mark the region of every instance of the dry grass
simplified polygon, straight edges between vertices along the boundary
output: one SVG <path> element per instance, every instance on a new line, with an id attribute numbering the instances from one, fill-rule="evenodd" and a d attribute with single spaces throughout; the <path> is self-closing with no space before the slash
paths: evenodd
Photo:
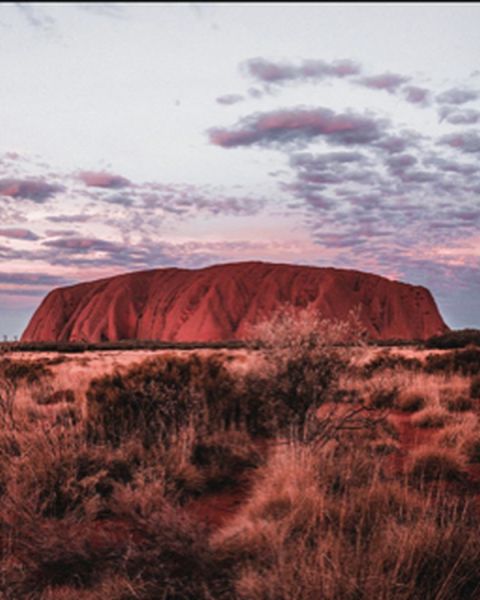
<path id="1" fill-rule="evenodd" d="M 295 354 L 295 377 L 308 373 L 308 385 L 294 390 L 303 403 L 304 428 L 288 427 L 288 418 L 298 416 L 284 394 L 288 353 L 267 368 L 269 357 L 238 352 L 239 360 L 224 360 L 221 381 L 197 362 L 191 377 L 174 376 L 168 391 L 157 360 L 189 360 L 187 353 L 155 353 L 157 362 L 142 365 L 148 353 L 114 352 L 76 357 L 43 365 L 51 374 L 35 381 L 36 397 L 23 376 L 0 392 L 0 597 L 9 600 L 266 600 L 475 600 L 480 597 L 478 511 L 457 490 L 456 483 L 466 485 L 471 465 L 480 461 L 480 426 L 476 409 L 474 379 L 459 373 L 423 373 L 424 355 L 409 349 L 393 352 L 357 348 L 353 357 L 356 368 L 336 362 L 321 362 L 327 351 L 319 347 L 316 365 L 308 365 L 308 353 Z M 155 399 L 174 412 L 163 413 L 154 408 L 155 428 L 135 412 L 135 424 L 119 409 L 114 438 L 103 435 L 104 417 L 92 419 L 84 398 L 92 377 L 110 376 L 117 370 L 119 389 L 129 388 L 128 401 Z M 248 497 L 224 525 L 213 531 L 187 511 L 193 500 L 220 496 L 247 480 L 251 487 Z M 428 442 L 411 450 L 405 459 L 401 435 L 376 416 L 391 410 L 404 412 L 397 419 L 413 423 Z M 102 410 L 108 378 L 96 389 L 95 410 Z M 314 380 L 330 363 L 335 365 L 333 380 Z M 208 397 L 209 385 L 226 393 Z M 368 379 L 362 375 L 361 367 L 370 364 Z M 349 416 L 363 404 L 365 411 Z M 268 431 L 268 442 L 257 435 Z M 62 390 L 74 390 L 74 399 Z M 272 382 L 271 373 L 283 376 Z M 400 456 L 404 470 L 396 468 Z M 252 368 L 261 364 L 253 378 Z"/>
<path id="2" fill-rule="evenodd" d="M 412 418 L 413 425 L 420 428 L 441 428 L 451 422 L 452 418 L 446 410 L 440 406 L 430 406 L 415 414 Z"/>
<path id="3" fill-rule="evenodd" d="M 466 461 L 464 456 L 454 447 L 447 447 L 429 445 L 425 446 L 421 446 L 411 452 L 407 465 L 407 470 L 412 479 L 429 482 L 443 479 L 449 481 L 461 481 L 465 479 L 466 473 Z"/>

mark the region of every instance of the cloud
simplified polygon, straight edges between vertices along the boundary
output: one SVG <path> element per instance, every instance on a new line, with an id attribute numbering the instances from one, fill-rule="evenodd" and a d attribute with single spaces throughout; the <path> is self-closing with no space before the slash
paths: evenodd
<path id="1" fill-rule="evenodd" d="M 0 229 L 0 236 L 9 238 L 14 239 L 30 241 L 34 241 L 39 239 L 39 236 L 27 229 L 15 228 L 9 229 Z"/>
<path id="2" fill-rule="evenodd" d="M 446 135 L 440 138 L 440 144 L 452 147 L 466 153 L 480 153 L 480 135 L 475 131 L 467 131 L 460 133 L 454 133 Z"/>
<path id="3" fill-rule="evenodd" d="M 94 252 L 98 251 L 103 252 L 109 252 L 118 250 L 120 246 L 116 243 L 105 240 L 95 238 L 77 237 L 66 237 L 43 242 L 43 245 L 50 248 L 56 248 L 66 250 L 64 251 L 75 253 Z"/>
<path id="4" fill-rule="evenodd" d="M 293 154 L 290 159 L 290 164 L 293 166 L 307 166 L 319 170 L 323 170 L 334 167 L 339 164 L 364 162 L 365 156 L 358 152 L 331 152 L 318 155 L 313 155 L 309 153 Z"/>
<path id="5" fill-rule="evenodd" d="M 382 74 L 355 79 L 355 83 L 356 83 L 365 87 L 373 89 L 385 90 L 390 93 L 395 93 L 400 86 L 410 81 L 410 77 L 408 77 L 393 73 L 386 73 Z"/>
<path id="6" fill-rule="evenodd" d="M 475 164 L 459 163 L 449 159 L 445 159 L 441 157 L 437 156 L 433 156 L 425 160 L 424 162 L 429 165 L 433 165 L 443 172 L 451 172 L 465 175 L 469 176 L 478 173 L 478 168 Z"/>
<path id="7" fill-rule="evenodd" d="M 131 185 L 131 182 L 127 179 L 121 176 L 104 172 L 99 172 L 86 171 L 79 173 L 78 177 L 87 187 L 93 187 L 115 189 L 120 189 Z"/>
<path id="8" fill-rule="evenodd" d="M 47 220 L 53 223 L 84 223 L 89 221 L 94 217 L 89 214 L 60 214 L 58 215 L 51 215 L 46 217 L 46 221 Z"/>
<path id="9" fill-rule="evenodd" d="M 31 200 L 38 203 L 44 202 L 58 193 L 64 191 L 64 187 L 57 184 L 51 184 L 39 179 L 21 179 L 8 178 L 0 180 L 0 195 Z"/>
<path id="10" fill-rule="evenodd" d="M 338 113 L 326 108 L 309 109 L 301 108 L 288 109 L 266 113 L 258 113 L 242 119 L 234 128 L 213 128 L 209 130 L 210 143 L 226 148 L 256 145 L 263 146 L 280 146 L 286 144 L 303 144 L 320 136 L 325 138 L 329 143 L 350 145 L 361 144 L 369 144 L 381 138 L 387 122 L 349 112 L 345 113 Z"/>
<path id="11" fill-rule="evenodd" d="M 49 229 L 44 231 L 44 235 L 47 237 L 59 237 L 74 236 L 78 235 L 78 231 L 71 229 L 63 229 L 61 230 L 57 229 L 53 230 Z"/>
<path id="12" fill-rule="evenodd" d="M 480 96 L 479 92 L 475 90 L 463 88 L 452 88 L 436 96 L 436 101 L 441 104 L 461 105 L 470 101 L 475 100 Z"/>
<path id="13" fill-rule="evenodd" d="M 49 286 L 63 285 L 71 281 L 62 276 L 52 275 L 43 273 L 21 272 L 13 273 L 0 271 L 0 284 L 9 284 L 25 286 L 40 286 L 44 287 Z"/>
<path id="14" fill-rule="evenodd" d="M 55 20 L 40 8 L 32 3 L 16 2 L 14 4 L 19 12 L 23 15 L 29 25 L 35 29 L 49 34 L 54 30 L 55 24 Z"/>
<path id="15" fill-rule="evenodd" d="M 405 136 L 395 135 L 391 135 L 383 138 L 378 141 L 375 145 L 391 154 L 394 154 L 405 151 L 409 146 L 414 145 L 415 141 L 414 136 L 409 139 Z"/>
<path id="16" fill-rule="evenodd" d="M 398 170 L 402 170 L 408 167 L 412 166 L 417 163 L 417 159 L 414 156 L 406 154 L 401 154 L 387 158 L 386 162 L 389 167 L 394 171 Z"/>
<path id="17" fill-rule="evenodd" d="M 288 82 L 309 81 L 318 81 L 328 77 L 342 78 L 358 74 L 362 71 L 360 65 L 351 60 L 337 60 L 332 62 L 328 62 L 321 60 L 304 60 L 297 64 L 286 62 L 275 62 L 259 57 L 245 61 L 241 67 L 247 74 L 263 84 L 272 85 L 281 85 Z"/>
<path id="18" fill-rule="evenodd" d="M 406 86 L 402 88 L 402 93 L 406 100 L 411 103 L 425 106 L 430 104 L 431 93 L 428 89 L 415 86 Z"/>
<path id="19" fill-rule="evenodd" d="M 222 190 L 210 189 L 206 187 L 183 184 L 172 184 L 148 183 L 138 187 L 137 196 L 142 202 L 144 207 L 148 209 L 162 209 L 166 212 L 178 215 L 190 215 L 195 216 L 196 213 L 206 213 L 212 215 L 223 215 L 246 216 L 258 213 L 265 206 L 265 200 L 261 198 L 230 196 Z"/>
<path id="20" fill-rule="evenodd" d="M 473 109 L 455 110 L 451 110 L 449 107 L 446 111 L 442 110 L 439 111 L 441 120 L 445 119 L 448 123 L 456 125 L 471 125 L 476 124 L 480 122 L 480 111 Z"/>
<path id="21" fill-rule="evenodd" d="M 216 98 L 216 102 L 219 104 L 227 106 L 233 105 L 238 103 L 244 101 L 244 96 L 239 94 L 225 94 L 227 95 L 223 95 Z"/>

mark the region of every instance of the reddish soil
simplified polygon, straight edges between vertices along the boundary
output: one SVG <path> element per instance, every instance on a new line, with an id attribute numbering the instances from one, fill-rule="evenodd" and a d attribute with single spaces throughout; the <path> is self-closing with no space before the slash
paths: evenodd
<path id="1" fill-rule="evenodd" d="M 247 498 L 251 487 L 251 482 L 245 481 L 236 484 L 232 487 L 216 492 L 212 492 L 204 495 L 197 499 L 190 501 L 185 507 L 186 513 L 193 518 L 201 521 L 207 525 L 209 529 L 214 530 L 222 527 L 236 515 Z"/>

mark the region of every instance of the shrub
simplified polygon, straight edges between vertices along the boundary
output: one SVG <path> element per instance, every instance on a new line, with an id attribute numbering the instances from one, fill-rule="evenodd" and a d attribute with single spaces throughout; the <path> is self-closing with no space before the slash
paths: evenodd
<path id="1" fill-rule="evenodd" d="M 403 412 L 409 413 L 413 413 L 421 410 L 425 408 L 426 402 L 424 396 L 416 392 L 403 393 L 398 396 L 395 402 L 395 408 Z"/>
<path id="2" fill-rule="evenodd" d="M 401 369 L 413 371 L 419 371 L 422 367 L 421 361 L 415 358 L 409 358 L 399 355 L 394 355 L 385 352 L 379 355 L 364 365 L 361 371 L 364 378 L 370 378 L 377 373 L 386 370 L 396 370 Z"/>
<path id="3" fill-rule="evenodd" d="M 322 318 L 314 309 L 296 309 L 288 305 L 275 313 L 269 320 L 258 324 L 252 332 L 253 344 L 262 348 L 266 359 L 266 365 L 263 372 L 246 379 L 250 394 L 254 385 L 260 393 L 262 407 L 258 407 L 257 419 L 264 425 L 271 417 L 279 427 L 294 426 L 301 432 L 306 422 L 308 414 L 330 397 L 336 388 L 340 373 L 344 371 L 355 346 L 361 344 L 362 332 L 355 314 L 345 321 L 334 321 Z M 268 405 L 267 414 L 262 414 Z"/>
<path id="4" fill-rule="evenodd" d="M 412 424 L 417 427 L 424 428 L 440 428 L 445 426 L 451 419 L 451 417 L 444 408 L 433 406 L 432 407 L 428 407 L 415 414 L 412 420 Z"/>
<path id="5" fill-rule="evenodd" d="M 387 389 L 380 389 L 376 390 L 372 393 L 371 400 L 371 405 L 373 408 L 380 409 L 392 408 L 395 402 L 398 395 L 398 390 L 394 387 Z"/>
<path id="6" fill-rule="evenodd" d="M 44 361 L 15 360 L 13 359 L 5 358 L 0 361 L 0 377 L 12 384 L 16 386 L 20 383 L 24 382 L 30 385 L 36 383 L 45 378 L 51 377 L 52 373 L 45 364 Z"/>
<path id="7" fill-rule="evenodd" d="M 476 431 L 469 435 L 467 435 L 465 440 L 462 446 L 462 449 L 465 454 L 470 462 L 475 463 L 480 463 L 480 432 Z"/>
<path id="8" fill-rule="evenodd" d="M 480 330 L 476 329 L 462 329 L 464 330 L 450 331 L 442 335 L 430 337 L 425 344 L 426 348 L 439 349 L 448 349 L 463 348 L 469 345 L 475 345 L 480 346 Z"/>
<path id="9" fill-rule="evenodd" d="M 442 401 L 450 412 L 465 412 L 473 409 L 473 402 L 471 398 L 465 394 L 462 394 L 448 393 L 448 391 L 442 399 Z"/>
<path id="10" fill-rule="evenodd" d="M 461 454 L 454 449 L 428 446 L 429 447 L 421 447 L 411 452 L 407 465 L 408 473 L 412 479 L 428 482 L 435 481 L 441 479 L 453 481 L 464 480 L 466 473 L 465 466 L 465 462 Z"/>
<path id="11" fill-rule="evenodd" d="M 477 376 L 472 379 L 470 386 L 470 394 L 471 398 L 476 399 L 480 399 L 480 376 Z"/>
<path id="12" fill-rule="evenodd" d="M 463 350 L 459 350 L 437 354 L 430 354 L 426 357 L 425 370 L 429 373 L 436 373 L 440 372 L 447 373 L 459 373 L 463 375 L 475 375 L 480 374 L 480 348 L 471 347 Z"/>
<path id="13" fill-rule="evenodd" d="M 49 405 L 61 403 L 71 403 L 75 402 L 75 392 L 71 389 L 63 389 L 50 393 L 52 394 L 45 394 L 37 398 L 37 404 L 42 405 Z"/>
<path id="14" fill-rule="evenodd" d="M 198 422 L 198 427 L 208 422 L 212 426 L 238 419 L 241 408 L 232 401 L 234 380 L 219 360 L 212 358 L 202 359 L 195 355 L 187 359 L 172 357 L 151 360 L 134 367 L 124 375 L 118 373 L 92 381 L 87 391 L 88 425 L 90 439 L 105 440 L 115 445 L 120 444 L 124 438 L 133 434 L 139 435 L 147 447 L 159 440 L 166 442 L 169 437 L 192 420 Z"/>

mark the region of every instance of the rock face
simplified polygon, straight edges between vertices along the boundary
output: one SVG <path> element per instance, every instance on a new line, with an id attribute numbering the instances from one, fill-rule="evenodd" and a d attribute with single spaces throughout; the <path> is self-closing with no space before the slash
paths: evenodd
<path id="1" fill-rule="evenodd" d="M 265 318 L 285 303 L 301 306 L 312 305 L 328 318 L 344 318 L 353 307 L 361 306 L 360 316 L 372 337 L 378 339 L 423 339 L 448 330 L 429 291 L 425 288 L 389 280 L 376 275 L 348 270 L 255 262 L 211 266 L 197 270 L 170 268 L 131 273 L 53 290 L 43 301 L 33 316 L 22 337 L 22 341 L 113 341 L 126 339 L 177 341 L 213 341 L 245 338 L 250 325 Z"/>

